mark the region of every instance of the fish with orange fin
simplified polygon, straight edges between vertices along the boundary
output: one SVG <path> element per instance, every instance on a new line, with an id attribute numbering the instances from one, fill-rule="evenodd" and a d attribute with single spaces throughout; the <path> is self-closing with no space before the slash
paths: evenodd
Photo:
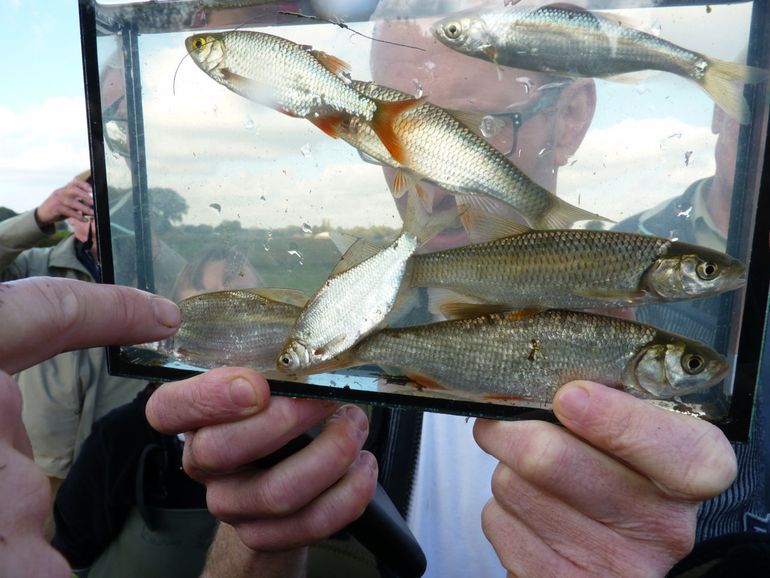
<path id="1" fill-rule="evenodd" d="M 420 195 L 424 195 L 418 184 L 422 180 L 432 183 L 476 206 L 483 207 L 492 199 L 505 203 L 521 214 L 531 227 L 540 229 L 571 228 L 577 221 L 610 220 L 568 203 L 536 183 L 481 135 L 479 126 L 480 116 L 458 111 L 450 111 L 427 102 L 420 102 L 392 118 L 391 134 L 386 138 L 378 134 L 382 142 L 378 142 L 370 126 L 355 117 L 344 123 L 345 130 L 341 137 L 366 155 L 398 170 L 393 192 L 397 195 L 404 190 L 414 190 Z M 365 95 L 377 101 L 413 102 L 413 98 L 406 93 L 372 83 L 353 80 L 351 85 Z M 423 197 L 423 204 L 429 208 L 433 202 Z"/>
<path id="2" fill-rule="evenodd" d="M 397 369 L 414 381 L 418 388 L 446 390 L 459 396 L 490 400 L 523 400 L 549 404 L 560 385 L 575 379 L 593 380 L 622 390 L 642 399 L 670 399 L 709 388 L 725 377 L 729 366 L 723 357 L 704 344 L 638 322 L 584 312 L 561 310 L 548 310 L 541 312 L 496 313 L 423 325 L 383 329 L 366 337 L 356 345 L 319 369 L 334 369 L 372 364 Z"/>
<path id="3" fill-rule="evenodd" d="M 340 124 L 352 116 L 361 118 L 369 124 L 378 136 L 389 143 L 397 142 L 391 130 L 393 119 L 404 111 L 419 103 L 419 99 L 395 102 L 378 101 L 359 93 L 350 86 L 348 65 L 336 57 L 274 35 L 254 31 L 236 30 L 222 33 L 206 32 L 187 37 L 184 44 L 194 62 L 213 79 L 239 95 L 292 116 L 306 118 L 332 137 L 338 138 Z"/>

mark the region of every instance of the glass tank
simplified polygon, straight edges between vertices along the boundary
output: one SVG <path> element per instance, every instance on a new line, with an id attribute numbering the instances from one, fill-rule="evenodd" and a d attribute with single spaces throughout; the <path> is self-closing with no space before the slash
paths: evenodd
<path id="1" fill-rule="evenodd" d="M 711 419 L 736 440 L 747 434 L 767 306 L 768 210 L 760 194 L 767 133 L 770 20 L 765 2 L 578 1 L 573 4 L 447 0 L 256 1 L 224 0 L 105 2 L 79 0 L 100 261 L 105 282 L 136 286 L 180 302 L 184 326 L 169 342 L 109 348 L 111 372 L 156 380 L 176 379 L 220 365 L 250 365 L 267 375 L 275 394 L 333 398 L 479 416 L 547 418 L 554 389 L 569 379 L 595 379 L 665 407 Z"/>

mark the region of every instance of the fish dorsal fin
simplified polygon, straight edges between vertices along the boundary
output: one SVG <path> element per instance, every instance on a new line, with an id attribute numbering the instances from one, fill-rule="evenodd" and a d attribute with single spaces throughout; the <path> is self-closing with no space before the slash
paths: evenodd
<path id="1" fill-rule="evenodd" d="M 475 243 L 487 242 L 530 232 L 531 230 L 528 226 L 498 214 L 480 210 L 476 207 L 469 206 L 460 217 L 471 241 Z"/>
<path id="2" fill-rule="evenodd" d="M 300 307 L 304 307 L 308 300 L 308 296 L 299 290 L 282 288 L 256 288 L 241 290 L 255 294 L 270 300 Z"/>
<path id="3" fill-rule="evenodd" d="M 357 239 L 343 255 L 332 271 L 330 275 L 338 275 L 354 267 L 382 250 L 382 249 L 364 239 Z"/>
<path id="4" fill-rule="evenodd" d="M 456 221 L 460 207 L 458 206 L 431 214 L 425 209 L 424 202 L 417 190 L 413 189 L 408 195 L 404 219 L 404 232 L 414 237 L 417 241 L 418 246 L 425 244 L 439 233 L 451 225 Z"/>
<path id="5" fill-rule="evenodd" d="M 493 313 L 501 313 L 510 311 L 510 307 L 503 304 L 475 303 L 463 302 L 451 302 L 447 301 L 439 305 L 439 310 L 445 318 L 453 320 L 473 318 Z"/>
<path id="6" fill-rule="evenodd" d="M 350 80 L 349 75 L 351 71 L 351 67 L 348 63 L 337 57 L 329 54 L 322 51 L 310 49 L 309 51 L 324 67 L 337 76 L 341 77 L 346 80 Z"/>
<path id="7" fill-rule="evenodd" d="M 394 198 L 399 199 L 406 193 L 415 194 L 423 207 L 428 214 L 432 213 L 433 201 L 434 196 L 432 191 L 424 189 L 419 183 L 419 177 L 406 169 L 400 168 L 395 173 L 391 189 L 393 194 Z"/>
<path id="8" fill-rule="evenodd" d="M 458 121 L 481 138 L 485 138 L 482 132 L 481 128 L 484 118 L 489 114 L 470 111 L 464 111 L 452 109 L 447 109 L 447 112 Z"/>
<path id="9" fill-rule="evenodd" d="M 354 243 L 361 238 L 353 235 L 336 231 L 330 231 L 330 239 L 339 253 L 343 255 L 349 250 Z"/>

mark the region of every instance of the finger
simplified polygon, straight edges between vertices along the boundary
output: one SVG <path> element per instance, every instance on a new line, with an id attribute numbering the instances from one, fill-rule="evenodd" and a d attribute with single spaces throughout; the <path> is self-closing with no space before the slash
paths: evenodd
<path id="1" fill-rule="evenodd" d="M 0 330 L 0 369 L 14 373 L 64 351 L 98 346 L 132 344 L 161 340 L 173 334 L 181 320 L 178 307 L 167 299 L 128 287 L 95 284 L 67 279 L 56 279 L 45 277 L 37 277 L 0 284 L 0 316 L 3 320 Z"/>
<path id="2" fill-rule="evenodd" d="M 336 407 L 336 402 L 280 397 L 274 397 L 262 412 L 251 417 L 202 428 L 187 438 L 183 457 L 185 469 L 190 475 L 199 479 L 205 479 L 213 475 L 224 475 L 240 469 L 245 465 L 271 454 L 311 428 L 330 415 Z"/>
<path id="3" fill-rule="evenodd" d="M 492 486 L 494 498 L 504 509 L 522 521 L 558 555 L 581 568 L 589 568 L 594 575 L 630 576 L 638 568 L 654 568 L 662 574 L 676 561 L 688 553 L 693 545 L 697 507 L 696 503 L 673 503 L 670 508 L 656 507 L 653 501 L 648 512 L 639 513 L 633 504 L 645 501 L 643 497 L 628 494 L 610 520 L 595 519 L 590 512 L 580 511 L 564 500 L 563 495 L 572 496 L 570 489 L 556 493 L 530 482 L 506 466 L 499 466 L 493 477 Z M 579 481 L 568 478 L 562 481 L 564 486 L 579 486 Z"/>
<path id="4" fill-rule="evenodd" d="M 291 516 L 274 519 L 262 519 L 236 524 L 240 538 L 246 545 L 255 550 L 270 551 L 290 549 L 316 543 L 336 533 L 360 517 L 373 496 L 376 488 L 377 474 L 378 469 L 376 460 L 370 452 L 362 451 L 343 478 L 306 507 Z"/>
<path id="5" fill-rule="evenodd" d="M 566 576 L 580 576 L 579 569 L 568 561 L 559 556 L 534 532 L 522 521 L 502 507 L 496 500 L 492 499 L 485 507 L 482 513 L 482 529 L 493 547 L 504 568 L 514 576 L 540 576 L 544 578 L 560 578 Z"/>
<path id="6" fill-rule="evenodd" d="M 593 519 L 608 525 L 619 523 L 626 519 L 648 520 L 653 524 L 670 516 L 672 508 L 687 509 L 695 502 L 675 503 L 649 480 L 620 462 L 592 447 L 563 428 L 545 422 L 502 422 L 479 420 L 474 429 L 474 434 L 481 448 L 495 456 L 524 480 L 550 494 Z"/>
<path id="7" fill-rule="evenodd" d="M 218 368 L 185 380 L 164 384 L 153 393 L 146 406 L 146 415 L 152 427 L 163 433 L 174 434 L 238 420 L 261 411 L 270 404 L 270 392 L 268 383 L 261 375 L 252 369 L 240 368 Z"/>
<path id="8" fill-rule="evenodd" d="M 321 433 L 306 447 L 267 470 L 211 480 L 207 485 L 207 500 L 210 509 L 215 516 L 229 522 L 251 518 L 279 517 L 291 514 L 304 507 L 342 478 L 357 458 L 368 433 L 368 421 L 365 413 L 355 406 L 347 405 L 340 408 L 326 423 Z"/>
<path id="9" fill-rule="evenodd" d="M 17 383 L 8 375 L 0 370 L 0 443 L 4 442 L 27 457 L 32 458 L 32 448 L 21 418 L 21 395 Z"/>
<path id="10" fill-rule="evenodd" d="M 553 405 L 556 416 L 567 428 L 599 449 L 625 462 L 658 485 L 668 494 L 690 500 L 706 500 L 724 491 L 734 480 L 737 470 L 736 458 L 728 441 L 719 429 L 705 421 L 657 407 L 618 391 L 592 382 L 579 381 L 564 385 L 556 394 Z"/>

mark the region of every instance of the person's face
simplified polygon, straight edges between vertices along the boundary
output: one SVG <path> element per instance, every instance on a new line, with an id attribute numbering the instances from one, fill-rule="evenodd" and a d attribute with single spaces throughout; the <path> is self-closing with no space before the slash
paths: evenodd
<path id="1" fill-rule="evenodd" d="M 251 267 L 247 266 L 240 267 L 237 272 L 233 273 L 229 271 L 228 263 L 223 260 L 215 260 L 207 263 L 201 275 L 200 282 L 201 288 L 189 287 L 179 291 L 179 300 L 194 296 L 198 294 L 224 290 L 242 289 L 258 287 L 261 285 L 261 281 Z"/>
<path id="2" fill-rule="evenodd" d="M 423 95 L 432 103 L 447 109 L 477 113 L 478 118 L 484 122 L 487 141 L 508 157 L 520 169 L 541 186 L 551 189 L 555 186 L 556 163 L 553 153 L 554 119 L 559 90 L 552 80 L 539 73 L 502 67 L 456 53 L 433 38 L 428 29 L 434 19 L 384 21 L 378 26 L 374 36 L 379 39 L 421 48 L 425 51 L 376 42 L 372 46 L 371 67 L 374 82 L 412 94 Z M 441 235 L 440 239 L 431 244 L 432 249 L 463 244 L 468 240 L 460 227 Z M 430 183 L 420 183 L 434 194 L 434 211 L 450 208 L 455 204 L 454 198 Z M 524 111 L 524 122 L 515 133 L 510 117 L 484 116 L 491 113 L 511 113 Z M 536 102 L 554 89 L 557 93 L 549 105 L 534 113 Z M 491 200 L 500 213 L 515 218 L 515 211 L 507 205 Z M 392 183 L 394 170 L 386 167 L 385 172 L 388 183 Z M 403 196 L 398 205 L 403 215 L 405 201 Z"/>

